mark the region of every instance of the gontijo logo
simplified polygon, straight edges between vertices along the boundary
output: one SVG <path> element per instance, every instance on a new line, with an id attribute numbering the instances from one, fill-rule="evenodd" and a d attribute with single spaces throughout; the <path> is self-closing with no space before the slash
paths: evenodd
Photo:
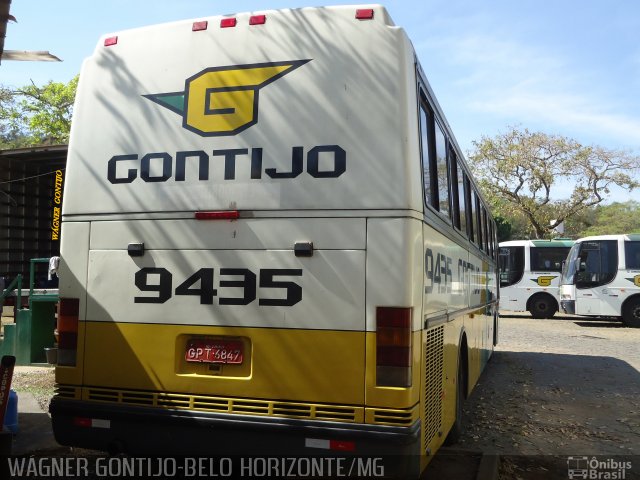
<path id="1" fill-rule="evenodd" d="M 558 276 L 543 276 L 545 275 L 532 279 L 531 280 L 536 283 L 540 286 L 545 287 L 549 287 L 551 284 L 552 280 L 556 278 Z"/>
<path id="2" fill-rule="evenodd" d="M 146 98 L 182 116 L 184 128 L 202 136 L 217 136 L 234 135 L 257 123 L 258 119 L 258 102 L 260 89 L 310 61 L 310 59 L 293 61 L 251 64 L 208 68 L 187 79 L 185 83 L 185 91 L 179 92 L 142 95 Z"/>

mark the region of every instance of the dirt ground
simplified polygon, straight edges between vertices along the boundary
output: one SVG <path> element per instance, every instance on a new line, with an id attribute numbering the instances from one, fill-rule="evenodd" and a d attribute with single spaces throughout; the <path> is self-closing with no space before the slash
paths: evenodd
<path id="1" fill-rule="evenodd" d="M 501 475 L 505 479 L 568 478 L 568 461 L 572 458 L 622 459 L 636 464 L 635 468 L 626 472 L 626 478 L 634 478 L 640 471 L 640 329 L 630 329 L 613 320 L 559 316 L 551 320 L 534 320 L 524 314 L 501 317 L 499 346 L 464 409 L 466 430 L 459 444 L 461 448 L 478 449 L 487 454 L 499 454 L 502 459 Z"/>
<path id="2" fill-rule="evenodd" d="M 31 367 L 19 366 L 14 368 L 14 373 L 12 381 L 12 388 L 18 392 L 24 391 L 33 394 L 41 408 L 46 412 L 48 409 L 49 403 L 54 392 L 54 368 L 50 367 Z"/>

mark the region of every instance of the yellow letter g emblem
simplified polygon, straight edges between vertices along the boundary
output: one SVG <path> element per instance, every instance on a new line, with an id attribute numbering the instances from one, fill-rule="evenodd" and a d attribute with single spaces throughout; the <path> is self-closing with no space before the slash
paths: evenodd
<path id="1" fill-rule="evenodd" d="M 185 80 L 185 92 L 149 95 L 145 97 L 183 116 L 183 127 L 202 136 L 234 135 L 257 123 L 258 119 L 258 102 L 260 89 L 304 64 L 310 60 L 294 61 L 208 68 Z"/>

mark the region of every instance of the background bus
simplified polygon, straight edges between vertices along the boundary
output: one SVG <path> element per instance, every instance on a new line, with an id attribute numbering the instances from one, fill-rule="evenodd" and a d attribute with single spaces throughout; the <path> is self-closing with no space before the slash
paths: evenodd
<path id="1" fill-rule="evenodd" d="M 593 316 L 618 316 L 629 327 L 640 328 L 640 234 L 629 234 L 627 235 L 608 235 L 587 237 L 577 240 L 569 255 L 562 272 L 561 305 L 564 312 L 573 314 Z"/>
<path id="2" fill-rule="evenodd" d="M 573 243 L 571 240 L 558 239 L 554 240 L 515 240 L 500 243 L 499 258 L 501 298 L 500 309 L 508 311 L 529 311 L 533 318 L 551 318 L 559 310 L 559 296 L 560 274 L 562 266 Z"/>
<path id="3" fill-rule="evenodd" d="M 103 37 L 81 72 L 71 134 L 64 202 L 60 291 L 58 388 L 51 405 L 54 434 L 61 444 L 137 454 L 271 454 L 290 455 L 383 454 L 407 461 L 416 476 L 448 437 L 452 442 L 461 431 L 462 403 L 476 383 L 493 350 L 497 321 L 496 227 L 403 29 L 395 26 L 382 6 L 349 6 L 271 11 L 204 18 L 125 31 Z"/>

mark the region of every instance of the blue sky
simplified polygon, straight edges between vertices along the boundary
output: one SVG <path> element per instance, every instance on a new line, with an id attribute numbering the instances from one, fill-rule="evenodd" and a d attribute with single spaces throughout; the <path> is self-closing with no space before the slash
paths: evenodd
<path id="1" fill-rule="evenodd" d="M 396 23 L 406 29 L 413 42 L 424 69 L 462 148 L 466 153 L 482 135 L 492 136 L 513 125 L 569 136 L 583 143 L 630 150 L 640 153 L 640 2 L 633 0 L 606 2 L 599 0 L 507 0 L 448 0 L 410 1 L 398 0 L 386 5 Z M 244 11 L 313 5 L 317 2 L 272 0 L 268 2 L 247 1 L 159 0 L 111 0 L 107 2 L 31 0 L 13 0 L 11 11 L 19 23 L 9 25 L 5 49 L 48 50 L 63 59 L 63 63 L 5 62 L 0 66 L 0 84 L 19 87 L 32 81 L 39 85 L 49 80 L 67 81 L 79 71 L 82 59 L 90 54 L 101 34 L 162 22 Z M 324 2 L 328 5 L 345 2 Z"/>

